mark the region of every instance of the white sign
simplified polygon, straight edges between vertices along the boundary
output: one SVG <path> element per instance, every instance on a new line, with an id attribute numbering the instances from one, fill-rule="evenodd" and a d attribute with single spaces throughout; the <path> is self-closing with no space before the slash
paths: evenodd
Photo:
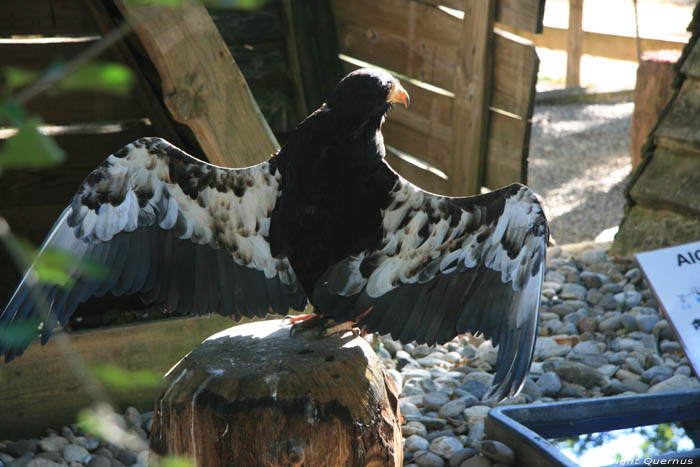
<path id="1" fill-rule="evenodd" d="M 700 375 L 700 241 L 688 244 L 635 254 L 636 260 L 644 274 L 657 300 L 665 312 L 668 320 L 679 339 L 689 360 L 695 371 L 696 375 Z"/>

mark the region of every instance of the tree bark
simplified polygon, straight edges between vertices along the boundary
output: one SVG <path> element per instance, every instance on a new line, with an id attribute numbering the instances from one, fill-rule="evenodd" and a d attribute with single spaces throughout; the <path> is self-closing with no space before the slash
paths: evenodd
<path id="1" fill-rule="evenodd" d="M 646 53 L 640 63 L 637 72 L 634 100 L 634 108 L 630 128 L 630 151 L 633 170 L 638 166 L 642 159 L 641 148 L 646 142 L 650 132 L 656 124 L 662 111 L 668 102 L 674 91 L 671 86 L 674 75 L 673 66 L 679 55 Z"/>
<path id="2" fill-rule="evenodd" d="M 321 338 L 317 329 L 290 334 L 290 327 L 277 320 L 237 326 L 213 335 L 172 368 L 166 377 L 164 389 L 156 403 L 150 446 L 157 455 L 189 456 L 198 466 L 238 465 L 243 466 L 401 466 L 403 454 L 397 391 L 374 352 L 366 341 L 349 333 Z"/>

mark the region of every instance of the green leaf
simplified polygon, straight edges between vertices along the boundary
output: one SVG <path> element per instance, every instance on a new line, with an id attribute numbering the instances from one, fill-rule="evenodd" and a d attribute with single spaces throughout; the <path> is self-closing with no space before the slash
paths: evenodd
<path id="1" fill-rule="evenodd" d="M 69 74 L 58 83 L 55 87 L 51 89 L 51 93 L 57 93 L 70 92 L 79 90 L 99 92 L 121 96 L 127 95 L 131 90 L 134 82 L 134 78 L 130 69 L 122 64 L 102 62 L 91 62 L 86 64 Z"/>
<path id="2" fill-rule="evenodd" d="M 27 117 L 26 112 L 23 106 L 11 100 L 0 100 L 0 125 L 4 121 L 9 122 L 11 125 L 16 127 L 21 125 L 27 121 Z"/>
<path id="3" fill-rule="evenodd" d="M 104 438 L 103 430 L 100 429 L 101 425 L 95 414 L 92 410 L 86 409 L 82 409 L 79 413 L 77 417 L 77 423 L 80 428 L 85 432 L 95 436 L 99 438 Z"/>
<path id="4" fill-rule="evenodd" d="M 5 142 L 0 148 L 0 168 L 11 169 L 22 169 L 52 167 L 62 163 L 65 159 L 65 153 L 58 147 L 53 139 L 41 133 L 38 128 L 38 121 L 29 119 L 22 123 L 19 127 L 17 133 L 10 137 Z"/>
<path id="5" fill-rule="evenodd" d="M 130 6 L 151 5 L 157 5 L 171 7 L 180 7 L 182 0 L 125 0 L 125 4 Z"/>
<path id="6" fill-rule="evenodd" d="M 101 263 L 90 257 L 79 259 L 64 250 L 48 247 L 37 256 L 38 252 L 28 241 L 18 240 L 27 264 L 32 264 L 40 282 L 58 285 L 63 288 L 67 288 L 73 284 L 74 277 L 84 277 L 98 281 L 106 279 L 110 271 Z"/>
<path id="7" fill-rule="evenodd" d="M 142 388 L 153 388 L 159 386 L 161 379 L 161 374 L 147 369 L 132 371 L 110 364 L 100 364 L 92 367 L 92 371 L 95 377 L 103 383 L 125 392 L 131 391 Z"/>
<path id="8" fill-rule="evenodd" d="M 251 10 L 258 9 L 264 6 L 270 2 L 270 0 L 203 0 L 204 4 L 209 7 L 226 8 L 236 9 L 243 10 Z"/>
<path id="9" fill-rule="evenodd" d="M 38 71 L 19 67 L 8 66 L 3 69 L 7 85 L 11 91 L 24 86 L 34 81 L 38 78 L 40 73 Z"/>
<path id="10" fill-rule="evenodd" d="M 162 457 L 155 463 L 159 467 L 194 467 L 194 462 L 190 458 L 181 456 L 170 456 L 166 457 Z"/>
<path id="11" fill-rule="evenodd" d="M 39 331 L 40 320 L 36 319 L 34 320 L 22 321 L 18 323 L 13 323 L 9 328 L 0 329 L 0 339 L 6 346 L 25 345 L 33 340 Z"/>

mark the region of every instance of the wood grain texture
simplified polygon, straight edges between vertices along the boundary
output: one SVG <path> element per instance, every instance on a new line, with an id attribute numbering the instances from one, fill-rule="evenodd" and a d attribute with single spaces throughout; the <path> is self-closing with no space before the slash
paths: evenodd
<path id="1" fill-rule="evenodd" d="M 150 135 L 156 135 L 165 139 L 173 144 L 186 150 L 197 157 L 203 158 L 202 150 L 195 144 L 184 144 L 184 141 L 191 141 L 190 134 L 177 127 L 177 123 L 172 119 L 160 97 L 160 85 L 154 83 L 156 73 L 153 64 L 143 58 L 145 53 L 133 33 L 115 43 L 108 53 L 130 68 L 135 80 L 131 95 L 139 104 L 144 111 L 144 115 L 149 119 L 153 128 Z M 85 14 L 91 14 L 93 22 L 102 35 L 109 34 L 117 25 L 122 18 L 112 16 L 103 3 L 90 0 L 83 0 Z M 106 112 L 99 120 L 117 119 Z M 115 150 L 111 148 L 110 153 Z"/>
<path id="2" fill-rule="evenodd" d="M 318 338 L 318 329 L 291 334 L 288 326 L 278 320 L 249 324 L 228 329 L 210 337 L 173 368 L 166 377 L 163 391 L 156 404 L 150 446 L 156 454 L 188 456 L 199 466 L 244 465 L 289 466 L 401 466 L 403 455 L 398 392 L 375 353 L 366 341 L 349 333 L 323 338 Z"/>
<path id="3" fill-rule="evenodd" d="M 410 0 L 387 0 L 380 2 L 369 0 L 357 0 L 350 2 L 339 0 L 331 0 L 338 34 L 338 40 L 340 51 L 345 54 L 375 64 L 447 90 L 453 90 L 454 67 L 456 63 L 461 26 L 461 20 L 433 6 Z"/>
<path id="4" fill-rule="evenodd" d="M 628 61 L 637 61 L 636 39 L 632 37 L 583 31 L 582 54 Z M 544 26 L 542 34 L 534 34 L 499 23 L 499 28 L 518 35 L 531 41 L 538 47 L 563 51 L 567 51 L 568 29 Z M 643 52 L 667 50 L 680 50 L 684 47 L 685 42 L 672 41 L 646 38 L 641 38 L 641 47 Z"/>
<path id="5" fill-rule="evenodd" d="M 15 439 L 41 434 L 46 427 L 57 427 L 74 423 L 80 410 L 94 404 L 93 394 L 105 393 L 115 408 L 124 410 L 130 404 L 144 410 L 151 410 L 160 387 L 133 388 L 127 391 L 92 380 L 85 381 L 75 366 L 77 357 L 79 363 L 90 368 L 94 365 L 111 364 L 129 371 L 149 370 L 162 375 L 175 363 L 208 336 L 231 325 L 231 319 L 215 316 L 196 318 L 181 318 L 164 321 L 56 335 L 43 347 L 37 343 L 29 347 L 23 356 L 2 367 L 2 390 L 0 394 L 0 410 L 3 415 L 3 421 L 0 425 L 0 437 Z"/>
<path id="6" fill-rule="evenodd" d="M 495 6 L 495 0 L 466 0 L 465 5 L 465 14 L 462 26 L 459 57 L 455 75 L 455 93 L 453 115 L 453 125 L 454 157 L 450 175 L 450 195 L 470 195 L 479 193 L 484 180 L 486 154 L 488 138 L 488 108 L 491 98 L 491 82 L 493 70 L 492 52 L 493 48 L 493 30 Z"/>
<path id="7" fill-rule="evenodd" d="M 633 170 L 640 164 L 642 159 L 641 148 L 647 142 L 650 132 L 656 124 L 662 111 L 670 99 L 674 91 L 671 86 L 674 76 L 673 63 L 647 60 L 642 60 L 637 70 L 634 98 L 635 103 L 630 126 L 630 153 Z"/>
<path id="8" fill-rule="evenodd" d="M 583 47 L 583 30 L 582 26 L 583 12 L 583 0 L 569 0 L 569 10 L 567 46 L 567 58 L 566 87 L 580 87 L 580 63 Z"/>
<path id="9" fill-rule="evenodd" d="M 328 0 L 282 0 L 283 11 L 286 18 L 287 52 L 298 90 L 298 101 L 303 104 L 301 119 L 322 105 L 343 76 L 341 63 L 338 57 L 337 35 L 334 25 L 333 14 Z"/>
<path id="10" fill-rule="evenodd" d="M 494 34 L 493 83 L 491 107 L 513 114 L 525 119 L 531 119 L 534 108 L 539 61 L 534 44 L 528 41 L 517 41 L 503 35 L 497 28 Z"/>
<path id="11" fill-rule="evenodd" d="M 66 162 L 54 168 L 48 169 L 18 170 L 6 170 L 0 178 L 0 208 L 39 205 L 50 203 L 60 203 L 66 206 L 85 177 L 112 153 L 127 144 L 141 137 L 154 135 L 151 126 L 141 121 L 116 123 L 106 125 L 93 125 L 89 127 L 73 126 L 63 128 L 53 136 L 57 144 L 65 151 L 67 158 Z"/>
<path id="12" fill-rule="evenodd" d="M 526 31 L 533 33 L 542 33 L 543 23 L 545 0 L 499 0 L 496 5 L 495 20 L 500 23 Z M 426 3 L 432 4 L 437 6 L 442 5 L 452 9 L 464 11 L 465 0 L 425 0 Z"/>
<path id="13" fill-rule="evenodd" d="M 179 8 L 127 4 L 118 0 L 117 4 L 124 15 L 133 25 L 135 31 L 161 76 L 164 100 L 175 120 L 185 124 L 192 130 L 209 160 L 213 163 L 226 166 L 248 166 L 263 161 L 278 149 L 279 145 L 259 110 L 241 73 L 206 10 L 198 0 L 184 0 Z"/>
<path id="14" fill-rule="evenodd" d="M 485 170 L 484 186 L 492 189 L 496 189 L 512 183 L 527 183 L 527 157 L 529 150 L 529 140 L 531 128 L 531 121 L 491 111 L 489 119 L 489 135 L 487 155 Z"/>
<path id="15" fill-rule="evenodd" d="M 16 35 L 71 36 L 93 35 L 99 33 L 94 23 L 89 16 L 83 14 L 83 0 L 3 0 L 1 8 L 0 21 L 0 34 L 5 37 Z"/>
<path id="16" fill-rule="evenodd" d="M 390 0 L 386 2 L 371 2 L 367 0 L 348 2 L 333 0 L 332 4 L 337 25 L 341 52 L 349 56 L 384 67 L 423 82 L 443 89 L 435 89 L 411 80 L 401 80 L 411 97 L 410 109 L 395 108 L 383 128 L 387 143 L 438 168 L 449 175 L 451 183 L 462 183 L 454 180 L 466 173 L 477 172 L 484 169 L 461 167 L 454 173 L 457 155 L 454 146 L 455 105 L 453 100 L 458 66 L 458 54 L 470 49 L 459 46 L 463 20 L 429 4 L 407 0 Z M 539 61 L 532 43 L 503 32 L 496 28 L 492 37 L 493 72 L 491 77 L 488 106 L 514 115 L 524 120 L 530 120 L 534 107 L 534 95 Z M 489 139 L 488 147 L 516 149 L 514 154 L 506 154 L 506 161 L 494 163 L 500 167 L 491 170 L 489 174 L 495 174 L 504 166 L 526 170 L 527 146 L 529 131 L 517 133 L 516 141 L 525 145 L 517 148 L 510 142 L 502 143 Z M 515 173 L 511 169 L 498 177 L 490 177 L 491 183 L 497 179 L 522 181 L 527 178 L 525 172 Z M 452 188 L 456 191 L 439 191 L 444 194 L 465 194 L 468 189 Z M 352 71 L 358 66 L 345 62 L 345 71 Z M 493 157 L 488 156 L 487 163 L 503 155 L 499 150 Z M 445 185 L 440 181 L 432 187 L 444 189 Z M 416 178 L 416 167 L 410 167 L 412 177 Z M 464 126 L 459 126 L 459 132 L 464 133 Z M 521 130 L 526 126 L 517 124 Z"/>
<path id="17" fill-rule="evenodd" d="M 433 173 L 394 155 L 389 150 L 385 159 L 389 165 L 403 177 L 412 183 L 427 191 L 438 194 L 447 194 L 449 190 L 448 180 L 440 177 Z"/>

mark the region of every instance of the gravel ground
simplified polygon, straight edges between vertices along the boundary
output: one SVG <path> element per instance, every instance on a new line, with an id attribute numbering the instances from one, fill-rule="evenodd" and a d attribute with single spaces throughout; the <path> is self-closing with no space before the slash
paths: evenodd
<path id="1" fill-rule="evenodd" d="M 573 243 L 593 239 L 605 229 L 618 226 L 623 214 L 624 204 L 623 191 L 628 181 L 631 168 L 629 150 L 629 128 L 633 107 L 631 103 L 585 105 L 542 105 L 536 107 L 533 119 L 529 160 L 528 184 L 542 199 L 545 212 L 549 221 L 553 239 L 559 244 Z"/>
<path id="2" fill-rule="evenodd" d="M 562 257 L 562 247 L 549 249 L 537 343 L 531 371 L 520 395 L 503 403 L 533 403 L 690 389 L 700 387 L 669 325 L 663 317 L 639 270 L 630 260 L 608 257 L 604 249 L 588 249 L 575 258 Z M 507 445 L 484 438 L 484 420 L 491 405 L 483 398 L 492 381 L 497 353 L 489 341 L 469 336 L 460 336 L 445 345 L 432 347 L 396 342 L 387 337 L 370 336 L 372 343 L 401 392 L 400 406 L 407 423 L 403 425 L 405 465 L 412 467 L 500 467 L 514 464 L 514 453 Z M 98 467 L 145 466 L 148 454 L 146 442 L 152 418 L 152 413 L 140 414 L 131 407 L 124 415 L 98 415 L 111 427 L 100 431 L 111 434 L 108 440 L 100 440 L 73 426 L 51 431 L 36 440 L 0 441 L 0 467 L 53 467 L 59 465 Z"/>

